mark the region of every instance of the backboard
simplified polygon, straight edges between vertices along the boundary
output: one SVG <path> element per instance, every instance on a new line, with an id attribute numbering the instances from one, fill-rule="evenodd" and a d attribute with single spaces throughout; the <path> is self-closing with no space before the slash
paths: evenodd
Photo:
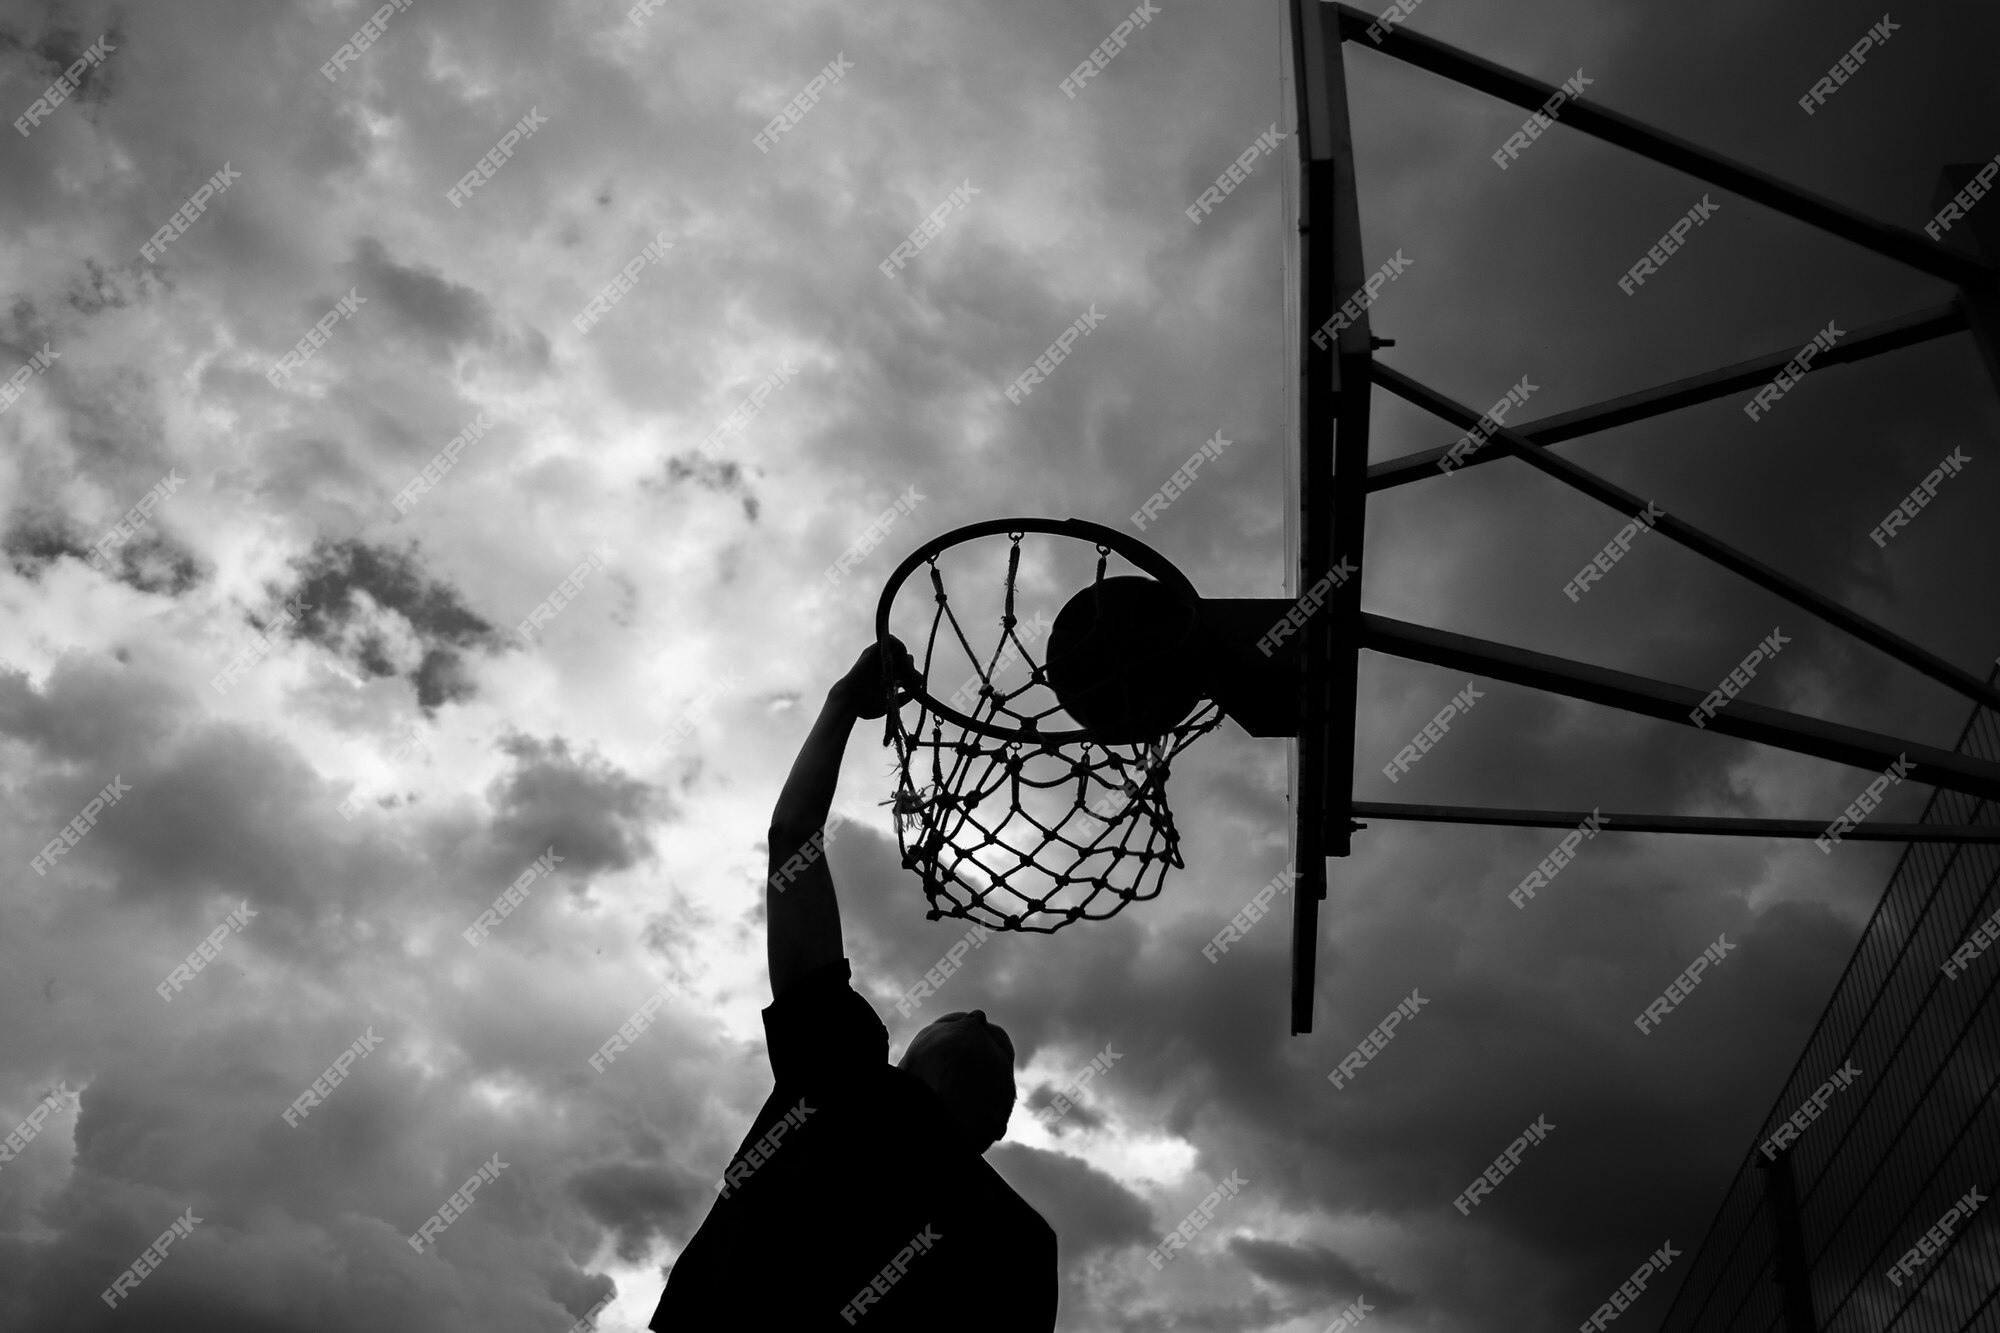
<path id="1" fill-rule="evenodd" d="M 1293 4 L 1284 0 L 1280 17 L 1279 93 L 1281 138 L 1281 234 L 1282 280 L 1280 397 L 1282 401 L 1281 450 L 1284 532 L 1283 580 L 1285 597 L 1294 601 L 1308 585 L 1301 579 L 1304 517 L 1301 507 L 1301 440 L 1303 380 L 1300 361 L 1304 340 L 1300 286 L 1303 244 L 1300 211 L 1300 193 L 1303 183 L 1298 131 L 1298 107 Z M 1300 864 L 1302 808 L 1298 798 L 1302 762 L 1314 761 L 1318 745 L 1290 736 L 1285 741 L 1287 756 L 1287 797 L 1290 808 L 1287 861 L 1304 885 L 1307 868 Z"/>
<path id="2" fill-rule="evenodd" d="M 1292 957 L 1291 1032 L 1310 1032 L 1319 904 L 1326 892 L 1326 857 L 1347 855 L 1350 850 L 1354 715 L 1372 343 L 1366 311 L 1331 324 L 1342 303 L 1361 287 L 1360 235 L 1340 38 L 1333 17 L 1319 0 L 1286 0 L 1280 65 L 1280 94 L 1287 136 L 1283 204 L 1286 438 L 1286 592 L 1295 599 L 1319 586 L 1325 596 L 1306 619 L 1300 663 L 1300 733 L 1290 744 L 1291 853 L 1296 880 Z M 1323 582 L 1337 567 L 1353 571 L 1335 587 Z"/>

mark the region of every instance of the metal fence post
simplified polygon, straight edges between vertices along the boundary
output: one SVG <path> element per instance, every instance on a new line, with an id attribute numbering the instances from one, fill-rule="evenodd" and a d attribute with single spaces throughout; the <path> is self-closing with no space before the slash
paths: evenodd
<path id="1" fill-rule="evenodd" d="M 1798 1202 L 1790 1148 L 1781 1150 L 1774 1159 L 1759 1160 L 1758 1165 L 1766 1174 L 1766 1204 L 1774 1232 L 1775 1279 L 1780 1287 L 1785 1333 L 1819 1333 L 1811 1297 L 1810 1276 L 1799 1218 Z"/>

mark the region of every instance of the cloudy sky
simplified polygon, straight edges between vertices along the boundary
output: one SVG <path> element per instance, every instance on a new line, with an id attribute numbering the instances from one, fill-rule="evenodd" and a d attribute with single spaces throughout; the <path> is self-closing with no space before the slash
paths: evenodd
<path id="1" fill-rule="evenodd" d="M 1166 4 L 1074 98 L 1058 88 L 1127 5 L 660 5 L 416 0 L 332 80 L 320 71 L 369 15 L 350 0 L 0 4 L 0 103 L 11 121 L 102 36 L 102 62 L 31 133 L 0 135 L 0 372 L 55 352 L 0 417 L 0 843 L 0 1121 L 73 1091 L 0 1173 L 0 1329 L 559 1331 L 615 1290 L 603 1327 L 641 1329 L 767 1086 L 760 883 L 770 803 L 826 687 L 867 641 L 883 577 L 921 539 L 980 518 L 1035 513 L 1119 524 L 1216 431 L 1234 443 L 1145 535 L 1212 595 L 1282 594 L 1281 194 L 1272 157 L 1196 226 L 1182 211 L 1280 116 L 1278 2 Z M 1283 746 L 1224 726 L 1172 778 L 1189 861 L 1159 900 L 1055 936 L 996 936 L 950 982 L 952 1007 L 983 1006 L 1015 1036 L 1023 1103 L 992 1161 L 1059 1232 L 1064 1330 L 1320 1330 L 1358 1296 L 1381 1332 L 1572 1329 L 1663 1241 L 1691 1251 L 1827 993 L 1898 849 L 1616 835 L 1597 839 L 1526 912 L 1505 900 L 1554 834 L 1377 825 L 1331 873 L 1313 1033 L 1286 1035 L 1286 909 L 1213 964 L 1200 948 L 1286 858 Z M 1350 47 L 1366 263 L 1410 259 L 1374 313 L 1387 362 L 1479 406 L 1527 376 L 1537 417 L 1949 300 L 1946 286 L 1729 196 L 1661 273 L 1628 297 L 1615 280 L 1704 193 L 1697 183 L 1557 127 L 1501 172 L 1490 159 L 1524 113 Z M 1565 448 L 1566 453 L 1977 672 L 1994 659 L 1995 388 L 1963 334 L 1810 378 L 1755 424 L 1729 399 Z M 1906 228 L 1930 219 L 1938 166 L 2000 153 L 1999 15 L 1969 3 L 1891 12 L 1895 33 L 1814 116 L 1796 102 L 1883 14 L 1865 5 L 1425 0 L 1410 26 L 1552 83 L 1583 71 L 1591 98 Z M 1390 491 L 1371 504 L 1367 609 L 1708 689 L 1775 627 L 1792 639 L 1748 697 L 1948 747 L 1966 704 L 1660 539 L 1644 540 L 1577 604 L 1560 590 L 1623 520 L 1514 463 Z M 1361 671 L 1359 797 L 1831 818 L 1871 775 L 1500 685 L 1396 786 L 1378 770 L 1467 680 L 1371 656 Z M 833 844 L 849 953 L 900 1049 L 921 1023 L 889 1004 L 958 936 L 897 864 L 879 728 L 859 728 L 836 803 L 861 821 Z M 1976 461 L 1883 550 L 1868 531 L 1956 446 Z M 1650 1037 L 1630 1019 L 1721 934 L 1738 947 Z M 1413 987 L 1430 1003 L 1348 1088 L 1323 1077 Z M 1537 1116 L 1557 1128 L 1469 1218 L 1450 1201 Z M 1378 394 L 1375 458 L 1448 444 L 1458 433 Z M 1145 1252 L 1231 1171 L 1249 1184 L 1160 1272 Z M 509 1166 L 421 1256 L 403 1240 L 493 1153 Z M 1027 1113 L 1108 1043 L 1120 1057 L 1052 1136 Z M 115 1312 L 98 1294 L 188 1210 L 203 1220 Z M 1093 304 L 1103 323 L 1021 404 L 1004 388 Z M 460 933 L 550 847 L 563 858 L 476 950 Z M 661 1019 L 602 1073 L 587 1058 L 662 987 Z M 380 1039 L 296 1126 L 282 1113 L 345 1049 Z M 843 580 L 821 574 L 912 486 L 919 497 Z M 30 861 L 114 781 L 130 787 L 60 859 Z M 395 499 L 482 412 L 480 435 L 413 505 Z M 944 230 L 890 278 L 877 266 L 957 190 Z M 150 259 L 140 251 L 225 164 L 235 177 Z M 818 71 L 844 69 L 789 131 L 752 141 Z M 513 125 L 535 128 L 474 192 L 446 197 Z M 581 563 L 589 576 L 529 643 L 512 632 Z M 92 547 L 155 487 L 167 493 L 107 561 Z M 574 317 L 634 260 L 632 288 L 583 333 Z M 1915 818 L 1926 789 L 1903 785 L 1881 818 Z M 1650 1327 L 1671 1295 L 1656 1289 L 1629 1318 Z"/>

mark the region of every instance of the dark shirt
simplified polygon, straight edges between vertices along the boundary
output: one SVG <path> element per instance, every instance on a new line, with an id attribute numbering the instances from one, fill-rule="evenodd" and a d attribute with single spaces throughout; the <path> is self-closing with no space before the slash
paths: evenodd
<path id="1" fill-rule="evenodd" d="M 680 1255 L 649 1328 L 665 1333 L 718 1329 L 769 1329 L 879 1333 L 945 1329 L 989 1333 L 1050 1333 L 1057 1309 L 1056 1237 L 1050 1225 L 987 1164 L 935 1091 L 915 1076 L 887 1064 L 888 1032 L 870 1004 L 852 988 L 850 963 L 843 958 L 807 974 L 762 1012 L 776 1085 L 729 1164 L 735 1176 Z M 773 1132 L 775 1146 L 759 1146 Z"/>

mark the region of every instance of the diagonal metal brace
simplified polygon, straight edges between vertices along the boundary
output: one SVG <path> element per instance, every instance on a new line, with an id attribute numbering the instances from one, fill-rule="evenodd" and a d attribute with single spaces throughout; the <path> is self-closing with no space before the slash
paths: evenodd
<path id="1" fill-rule="evenodd" d="M 1672 515 L 1662 514 L 1649 520 L 1657 531 L 1856 637 L 1974 701 L 2000 710 L 2000 689 Z M 1493 429 L 1491 439 L 1540 471 L 1612 507 L 1635 516 L 1650 509 L 1648 503 L 1572 461 L 1504 426 Z M 1468 427 L 1482 420 L 1481 415 L 1385 364 L 1375 364 L 1375 379 L 1399 396 L 1455 424 Z"/>
<path id="2" fill-rule="evenodd" d="M 1790 344 L 1771 352 L 1666 384 L 1525 423 L 1516 428 L 1523 437 L 1546 447 L 1709 401 L 1745 389 L 1767 384 L 1798 352 L 1797 345 Z M 1969 329 L 1969 316 L 1961 303 L 1956 302 L 1886 320 L 1855 330 L 1815 359 L 1814 370 L 1852 363 Z M 1411 453 L 1372 465 L 1367 472 L 1369 493 L 1442 475 L 1439 466 L 1450 446 Z M 1504 451 L 1480 452 L 1462 457 L 1461 469 L 1482 466 L 1505 457 Z"/>
<path id="3" fill-rule="evenodd" d="M 1356 817 L 1404 821 L 1572 829 L 1591 819 L 1601 832 L 1666 833 L 1774 838 L 1815 838 L 1825 836 L 1828 827 L 1824 821 L 1730 816 L 1685 816 L 1460 806 L 1355 801 L 1353 808 Z M 2000 844 L 2000 824 L 1982 825 L 1868 822 L 1842 832 L 1842 841 L 1931 842 L 1954 844 Z"/>
<path id="4" fill-rule="evenodd" d="M 1412 660 L 1450 667 L 1690 726 L 1688 716 L 1705 697 L 1694 689 L 1363 612 L 1360 647 Z M 1878 771 L 1905 757 L 1914 764 L 1916 781 L 1991 800 L 2000 800 L 2000 764 L 1941 749 L 1738 700 L 1707 721 L 1706 730 Z"/>
<path id="5" fill-rule="evenodd" d="M 1876 220 L 1826 198 L 1793 186 L 1766 172 L 1715 154 L 1685 139 L 1656 130 L 1631 117 L 1585 99 L 1570 102 L 1562 108 L 1560 123 L 1732 192 L 1913 268 L 1963 287 L 1990 284 L 1995 270 L 1980 259 L 1933 241 L 1920 232 Z M 1530 111 L 1539 110 L 1559 89 L 1399 25 L 1391 25 L 1367 40 L 1374 50 Z M 1346 3 L 1328 3 L 1325 7 L 1336 14 L 1342 39 L 1361 40 L 1376 18 Z"/>

